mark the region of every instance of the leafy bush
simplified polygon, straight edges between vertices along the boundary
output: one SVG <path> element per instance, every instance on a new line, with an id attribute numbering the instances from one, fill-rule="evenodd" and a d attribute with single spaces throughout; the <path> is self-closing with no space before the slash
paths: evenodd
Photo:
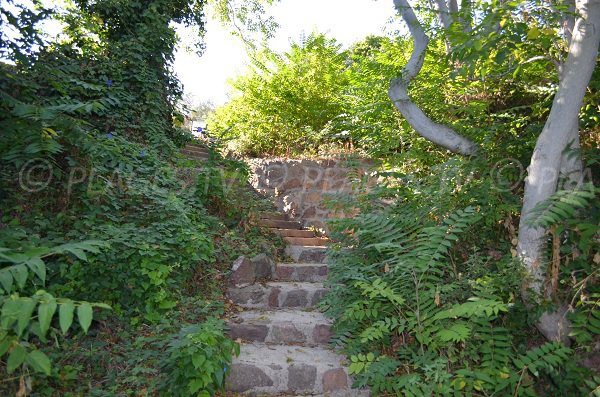
<path id="1" fill-rule="evenodd" d="M 211 129 L 218 137 L 229 140 L 236 151 L 247 154 L 262 155 L 300 154 L 304 151 L 314 151 L 325 139 L 324 131 L 328 123 L 341 112 L 341 104 L 338 99 L 341 91 L 346 85 L 345 56 L 336 41 L 321 34 L 312 33 L 298 43 L 292 44 L 291 49 L 282 55 L 268 52 L 255 56 L 253 65 L 247 75 L 241 77 L 233 83 L 233 88 L 238 94 L 231 102 L 218 109 L 208 120 Z"/>
<path id="2" fill-rule="evenodd" d="M 168 357 L 163 364 L 163 370 L 166 375 L 166 379 L 162 387 L 163 393 L 170 396 L 197 396 L 208 397 L 214 395 L 216 391 L 223 390 L 225 375 L 234 355 L 239 355 L 239 345 L 224 336 L 224 322 L 210 317 L 205 323 L 185 327 L 177 334 L 172 336 L 166 353 Z"/>
<path id="3" fill-rule="evenodd" d="M 183 310 L 190 291 L 199 293 L 194 284 L 199 279 L 218 298 L 220 270 L 215 261 L 214 240 L 231 223 L 209 214 L 207 202 L 196 194 L 195 184 L 186 186 L 181 175 L 197 165 L 181 159 L 176 148 L 189 140 L 189 134 L 174 126 L 176 104 L 182 89 L 171 70 L 176 39 L 174 23 L 194 24 L 203 30 L 202 1 L 157 0 L 143 3 L 105 0 L 93 2 L 76 1 L 57 13 L 24 5 L 1 6 L 0 19 L 14 30 L 14 36 L 0 35 L 0 52 L 15 64 L 0 66 L 0 205 L 0 344 L 1 370 L 11 372 L 20 368 L 23 374 L 0 383 L 0 395 L 31 393 L 69 395 L 73 389 L 90 396 L 93 382 L 104 383 L 126 342 L 111 334 L 113 327 L 130 336 L 160 328 L 159 322 L 176 308 Z M 100 314 L 101 323 L 84 339 L 62 341 L 59 336 L 73 329 L 75 320 L 86 333 L 91 324 L 93 307 L 105 307 L 108 302 L 115 312 Z M 66 24 L 61 39 L 49 45 L 34 26 L 54 14 Z M 215 328 L 209 335 L 225 347 L 223 331 Z M 81 363 L 93 359 L 87 366 L 98 370 L 84 371 Z M 258 249 L 244 240 L 241 249 Z M 114 352 L 105 347 L 118 339 Z M 50 358 L 62 365 L 58 368 L 50 366 Z M 130 384 L 130 378 L 117 385 Z"/>

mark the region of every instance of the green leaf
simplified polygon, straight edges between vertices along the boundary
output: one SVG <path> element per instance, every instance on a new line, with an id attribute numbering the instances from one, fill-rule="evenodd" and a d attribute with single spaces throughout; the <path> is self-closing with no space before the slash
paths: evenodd
<path id="1" fill-rule="evenodd" d="M 540 30 L 535 26 L 529 30 L 527 34 L 527 38 L 530 40 L 534 40 L 540 36 Z"/>
<path id="2" fill-rule="evenodd" d="M 195 369 L 200 369 L 205 362 L 206 361 L 206 357 L 201 353 L 200 352 L 195 354 L 192 357 L 192 362 L 194 366 Z"/>
<path id="3" fill-rule="evenodd" d="M 42 352 L 38 350 L 32 350 L 27 356 L 27 362 L 32 368 L 38 372 L 43 373 L 47 375 L 51 375 L 51 363 L 49 358 Z"/>
<path id="4" fill-rule="evenodd" d="M 9 374 L 15 371 L 24 361 L 26 357 L 26 351 L 22 345 L 18 344 L 13 349 L 10 353 L 7 362 L 7 371 Z"/>
<path id="5" fill-rule="evenodd" d="M 62 334 L 66 334 L 72 324 L 74 315 L 74 304 L 71 300 L 61 304 L 59 310 L 59 321 Z"/>
<path id="6" fill-rule="evenodd" d="M 21 265 L 17 265 L 10 268 L 13 276 L 17 284 L 20 289 L 24 288 L 26 282 L 28 277 L 28 271 L 26 266 L 22 264 Z"/>
<path id="7" fill-rule="evenodd" d="M 46 266 L 44 262 L 39 258 L 32 258 L 27 261 L 26 264 L 32 272 L 34 272 L 42 282 L 43 283 L 45 283 L 46 277 Z"/>
<path id="8" fill-rule="evenodd" d="M 14 338 L 6 338 L 6 337 L 0 341 L 0 358 L 7 352 L 11 345 Z"/>
<path id="9" fill-rule="evenodd" d="M 44 302 L 39 305 L 38 310 L 38 318 L 40 326 L 40 332 L 44 335 L 46 334 L 50 326 L 53 317 L 56 310 L 57 306 L 56 300 L 52 297 L 50 297 L 48 302 Z"/>
<path id="10" fill-rule="evenodd" d="M 16 301 L 21 305 L 18 315 L 17 332 L 17 336 L 21 336 L 26 327 L 29 325 L 31 317 L 36 305 L 36 303 L 33 299 L 29 298 L 21 298 Z"/>
<path id="11" fill-rule="evenodd" d="M 8 294 L 12 291 L 13 285 L 13 277 L 9 271 L 4 269 L 0 270 L 0 284 L 6 293 Z"/>
<path id="12" fill-rule="evenodd" d="M 93 314 L 93 310 L 91 305 L 87 302 L 83 302 L 77 309 L 77 313 L 80 325 L 86 334 L 92 322 Z"/>
<path id="13" fill-rule="evenodd" d="M 455 342 L 463 342 L 469 337 L 471 329 L 465 324 L 463 323 L 457 323 L 448 329 L 440 330 L 437 334 L 441 341 L 446 342 L 452 341 Z"/>

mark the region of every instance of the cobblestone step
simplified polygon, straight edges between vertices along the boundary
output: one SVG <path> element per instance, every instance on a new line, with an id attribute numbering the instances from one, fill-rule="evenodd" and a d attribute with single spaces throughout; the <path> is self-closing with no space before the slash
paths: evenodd
<path id="1" fill-rule="evenodd" d="M 286 247 L 286 254 L 290 257 L 296 262 L 301 263 L 326 263 L 326 247 L 305 246 L 299 245 L 291 245 Z"/>
<path id="2" fill-rule="evenodd" d="M 326 345 L 331 338 L 330 321 L 320 312 L 310 312 L 295 310 L 283 310 L 263 311 L 257 310 L 247 311 L 237 314 L 228 321 L 229 335 L 233 340 L 240 339 L 246 342 L 262 342 L 270 344 L 301 344 L 307 346 Z"/>
<path id="3" fill-rule="evenodd" d="M 343 396 L 359 396 L 350 389 L 352 382 L 343 366 L 347 363 L 343 357 L 328 349 L 317 347 L 279 346 L 260 343 L 242 344 L 240 357 L 235 358 L 229 370 L 226 385 L 227 391 L 256 396 L 267 395 L 277 395 L 281 393 L 299 393 L 324 394 L 336 392 L 344 392 Z"/>
<path id="4" fill-rule="evenodd" d="M 326 264 L 318 263 L 280 263 L 276 266 L 274 278 L 279 281 L 308 282 L 323 282 L 327 279 L 328 267 Z"/>
<path id="5" fill-rule="evenodd" d="M 319 283 L 289 282 L 270 282 L 263 284 L 255 284 L 243 287 L 230 287 L 228 291 L 229 298 L 236 304 L 244 308 L 310 308 L 315 306 L 328 291 Z"/>

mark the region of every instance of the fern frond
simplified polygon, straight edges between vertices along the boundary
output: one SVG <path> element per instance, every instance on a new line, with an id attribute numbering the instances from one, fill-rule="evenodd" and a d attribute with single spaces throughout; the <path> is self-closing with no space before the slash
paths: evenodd
<path id="1" fill-rule="evenodd" d="M 525 221 L 529 225 L 535 227 L 541 226 L 546 228 L 569 220 L 575 217 L 577 210 L 588 207 L 597 200 L 597 195 L 600 190 L 591 184 L 587 184 L 582 190 L 563 190 L 555 192 L 551 197 L 535 206 Z"/>
<path id="2" fill-rule="evenodd" d="M 539 376 L 539 370 L 543 369 L 547 371 L 555 370 L 571 357 L 572 353 L 572 350 L 560 343 L 554 342 L 548 342 L 541 346 L 530 350 L 524 354 L 512 360 L 519 371 L 526 369 L 532 374 L 537 377 Z"/>

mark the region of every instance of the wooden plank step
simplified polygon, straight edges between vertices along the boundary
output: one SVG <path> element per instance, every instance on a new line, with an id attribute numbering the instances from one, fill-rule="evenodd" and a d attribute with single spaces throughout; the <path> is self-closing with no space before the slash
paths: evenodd
<path id="1" fill-rule="evenodd" d="M 203 151 L 207 152 L 209 150 L 207 147 L 199 145 L 192 144 L 188 144 L 185 146 L 185 150 L 186 149 L 194 151 Z"/>
<path id="2" fill-rule="evenodd" d="M 311 238 L 316 237 L 314 232 L 310 230 L 287 229 L 281 229 L 273 228 L 270 230 L 277 234 L 284 237 L 298 237 Z"/>
<path id="3" fill-rule="evenodd" d="M 284 237 L 286 241 L 293 245 L 310 246 L 327 246 L 331 240 L 325 238 L 315 237 L 310 238 L 302 237 Z"/>
<path id="4" fill-rule="evenodd" d="M 260 214 L 260 218 L 262 219 L 271 220 L 278 220 L 287 221 L 288 219 L 287 214 L 283 213 L 275 212 L 264 212 Z"/>
<path id="5" fill-rule="evenodd" d="M 270 228 L 285 229 L 302 229 L 303 227 L 299 222 L 293 221 L 272 220 L 270 219 L 261 219 L 260 223 L 265 226 L 266 226 Z"/>
<path id="6" fill-rule="evenodd" d="M 181 150 L 181 153 L 189 157 L 197 157 L 201 158 L 208 159 L 210 155 L 209 154 L 208 152 L 194 152 L 187 150 L 183 149 L 185 150 Z"/>

